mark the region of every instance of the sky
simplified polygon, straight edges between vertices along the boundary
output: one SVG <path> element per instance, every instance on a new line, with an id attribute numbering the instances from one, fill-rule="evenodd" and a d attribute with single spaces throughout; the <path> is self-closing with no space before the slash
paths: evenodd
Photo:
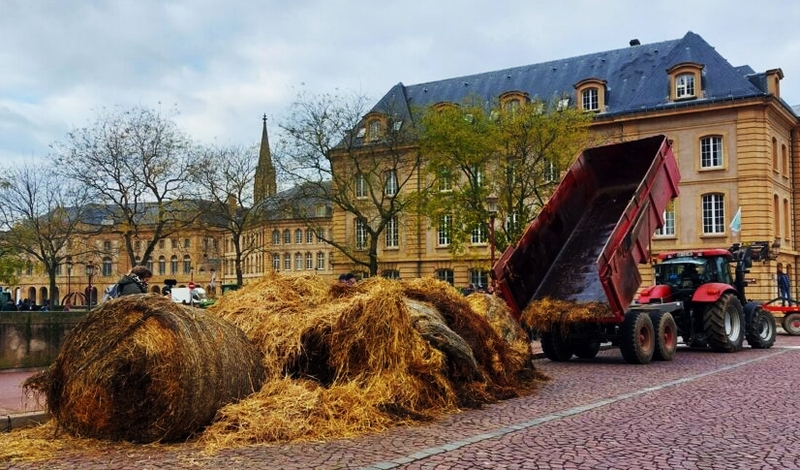
<path id="1" fill-rule="evenodd" d="M 368 1 L 333 0 L 0 0 L 0 165 L 50 160 L 50 144 L 65 140 L 69 130 L 92 125 L 102 111 L 138 107 L 179 112 L 173 118 L 181 130 L 198 143 L 225 145 L 252 145 L 260 140 L 263 114 L 267 115 L 270 137 L 288 117 L 289 108 L 300 92 L 315 94 L 336 92 L 364 94 L 376 101 L 398 82 L 408 85 L 623 48 L 635 37 L 644 44 L 682 38 L 689 30 L 701 36 L 734 66 L 749 65 L 757 72 L 781 68 L 785 76 L 781 84 L 781 95 L 791 106 L 800 104 L 800 35 L 800 2 L 777 0 L 704 0 L 692 2 L 653 0 L 437 0 Z"/>

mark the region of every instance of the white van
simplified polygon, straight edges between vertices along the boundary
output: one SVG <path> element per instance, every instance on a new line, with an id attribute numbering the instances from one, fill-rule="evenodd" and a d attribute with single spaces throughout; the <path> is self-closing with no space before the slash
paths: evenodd
<path id="1" fill-rule="evenodd" d="M 199 287 L 195 287 L 192 292 L 188 287 L 173 287 L 171 290 L 171 297 L 174 302 L 190 305 L 191 304 L 200 307 L 206 307 L 213 304 L 213 300 L 207 298 L 205 289 Z"/>

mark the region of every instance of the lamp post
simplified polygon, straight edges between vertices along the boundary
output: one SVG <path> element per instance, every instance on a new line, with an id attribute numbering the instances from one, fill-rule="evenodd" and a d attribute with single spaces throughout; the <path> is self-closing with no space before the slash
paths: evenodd
<path id="1" fill-rule="evenodd" d="M 86 273 L 88 277 L 87 305 L 87 310 L 91 310 L 92 302 L 92 295 L 93 291 L 92 278 L 94 274 L 95 266 L 91 261 L 86 264 Z"/>
<path id="2" fill-rule="evenodd" d="M 70 257 L 68 257 L 66 261 L 67 272 L 68 278 L 68 290 L 67 299 L 71 298 L 70 293 L 71 295 L 71 273 L 73 265 L 73 263 Z"/>
<path id="3" fill-rule="evenodd" d="M 498 211 L 498 198 L 493 192 L 487 196 L 486 200 L 487 210 L 489 217 L 490 259 L 490 287 L 492 291 L 494 290 L 493 275 L 493 270 L 495 262 L 495 221 Z"/>

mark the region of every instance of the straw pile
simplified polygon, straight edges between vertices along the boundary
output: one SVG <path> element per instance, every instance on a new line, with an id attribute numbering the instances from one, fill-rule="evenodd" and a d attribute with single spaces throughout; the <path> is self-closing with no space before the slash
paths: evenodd
<path id="1" fill-rule="evenodd" d="M 522 312 L 521 319 L 523 326 L 531 330 L 539 332 L 567 331 L 570 324 L 603 317 L 611 315 L 610 307 L 606 303 L 596 302 L 579 303 L 546 298 L 545 299 L 532 301 Z"/>
<path id="2" fill-rule="evenodd" d="M 527 348 L 514 348 L 495 330 L 485 316 L 474 311 L 466 299 L 448 284 L 431 279 L 417 279 L 399 282 L 375 277 L 353 286 L 331 285 L 329 281 L 311 275 L 294 277 L 271 275 L 223 297 L 210 311 L 241 328 L 263 352 L 267 381 L 261 390 L 244 400 L 225 406 L 201 438 L 210 449 L 250 443 L 347 437 L 383 430 L 393 425 L 423 421 L 463 407 L 474 407 L 531 390 L 539 377 L 531 365 Z"/>
<path id="3" fill-rule="evenodd" d="M 183 306 L 157 295 L 143 294 L 123 297 L 102 304 L 88 314 L 67 337 L 57 360 L 44 375 L 31 381 L 43 384 L 49 409 L 61 427 L 76 436 L 139 442 L 169 441 L 188 436 L 210 423 L 219 408 L 260 388 L 264 378 L 261 354 L 236 327 L 202 310 Z"/>

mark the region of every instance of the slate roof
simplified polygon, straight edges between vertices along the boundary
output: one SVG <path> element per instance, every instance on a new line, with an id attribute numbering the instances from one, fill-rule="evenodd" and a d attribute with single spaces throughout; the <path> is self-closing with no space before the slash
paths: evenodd
<path id="1" fill-rule="evenodd" d="M 606 109 L 599 117 L 681 106 L 688 106 L 716 101 L 742 99 L 767 95 L 766 74 L 757 74 L 748 66 L 734 67 L 700 36 L 689 31 L 685 36 L 679 39 L 640 45 L 535 64 L 406 86 L 400 83 L 391 88 L 373 107 L 372 111 L 388 114 L 398 119 L 409 119 L 415 106 L 423 107 L 442 102 L 461 103 L 467 97 L 480 96 L 488 106 L 505 92 L 518 91 L 528 93 L 530 98 L 549 102 L 560 97 L 574 96 L 574 85 L 583 80 L 592 78 L 606 81 Z M 667 70 L 673 66 L 685 62 L 703 64 L 703 82 L 704 98 L 676 103 L 669 100 L 669 82 Z"/>

